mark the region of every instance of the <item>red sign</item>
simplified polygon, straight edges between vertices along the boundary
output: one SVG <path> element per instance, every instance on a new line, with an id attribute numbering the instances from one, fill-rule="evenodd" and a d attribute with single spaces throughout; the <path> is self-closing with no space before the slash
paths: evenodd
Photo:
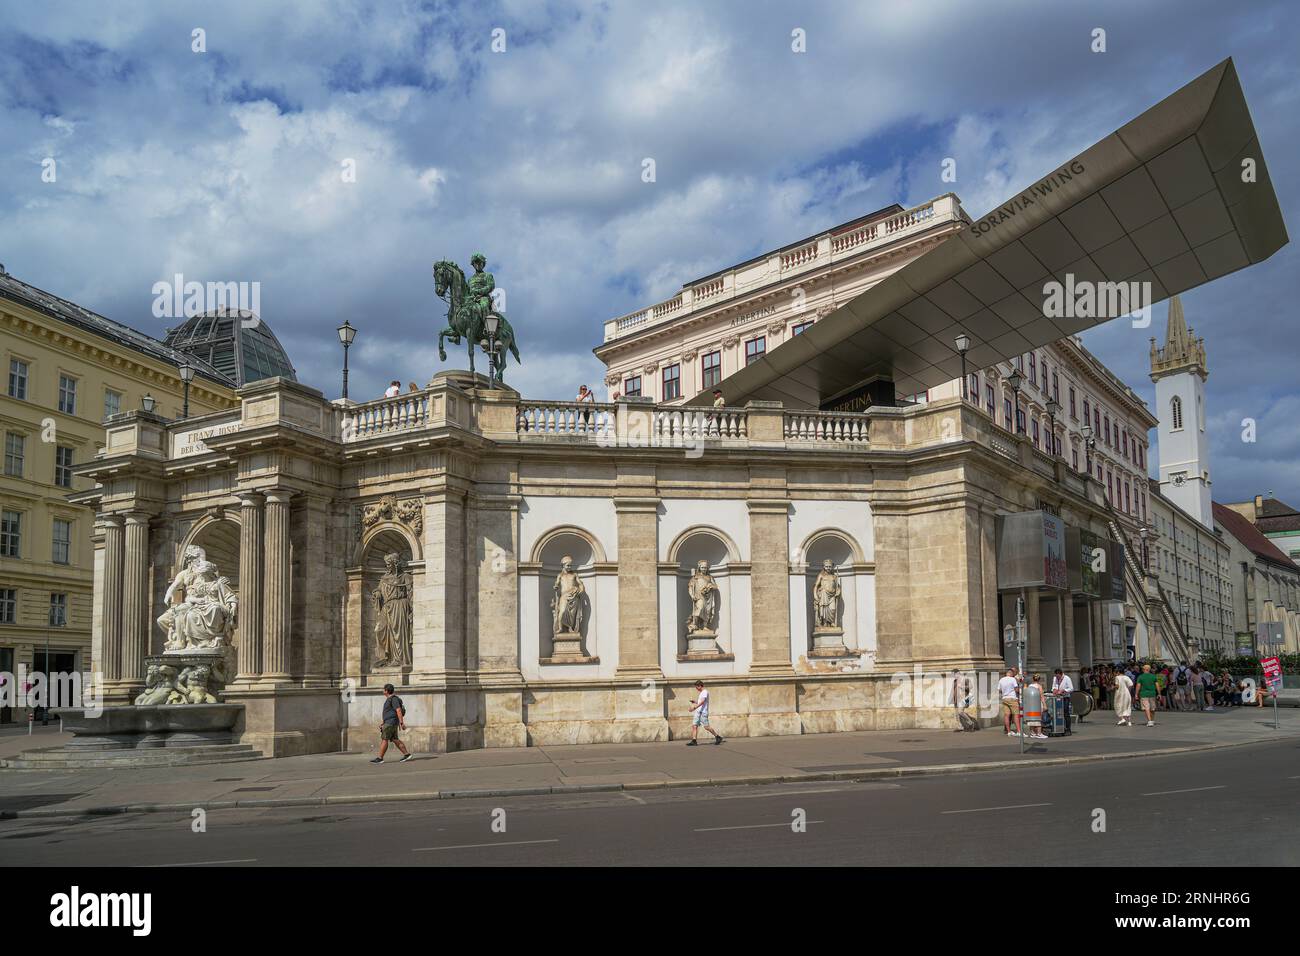
<path id="1" fill-rule="evenodd" d="M 1282 671 L 1279 658 L 1276 657 L 1261 658 L 1261 664 L 1267 685 L 1271 688 L 1278 686 L 1282 683 Z"/>

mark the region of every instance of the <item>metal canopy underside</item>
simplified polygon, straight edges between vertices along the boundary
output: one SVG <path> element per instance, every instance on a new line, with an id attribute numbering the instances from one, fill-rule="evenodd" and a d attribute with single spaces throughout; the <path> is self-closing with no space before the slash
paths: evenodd
<path id="1" fill-rule="evenodd" d="M 788 407 L 817 407 L 856 392 L 874 379 L 891 379 L 899 395 L 919 392 L 961 377 L 961 361 L 953 341 L 963 331 L 971 340 L 966 366 L 974 371 L 1129 313 L 1134 304 L 1083 317 L 1047 317 L 1045 284 L 1058 281 L 1069 291 L 1069 283 L 1150 283 L 1150 304 L 1270 257 L 1289 239 L 1232 59 L 1227 59 L 932 250 L 720 383 L 727 405 L 754 399 L 781 401 Z M 1254 160 L 1255 182 L 1243 182 L 1243 161 Z M 712 402 L 711 389 L 692 398 L 692 405 Z"/>

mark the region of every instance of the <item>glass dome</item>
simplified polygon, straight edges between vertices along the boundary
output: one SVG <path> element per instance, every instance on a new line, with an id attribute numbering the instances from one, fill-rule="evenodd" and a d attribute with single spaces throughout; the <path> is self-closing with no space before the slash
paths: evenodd
<path id="1" fill-rule="evenodd" d="M 207 362 L 239 386 L 274 376 L 280 376 L 296 381 L 296 373 L 286 353 L 269 326 L 254 313 L 243 310 L 225 310 L 195 315 L 182 325 L 166 332 L 165 344 Z"/>

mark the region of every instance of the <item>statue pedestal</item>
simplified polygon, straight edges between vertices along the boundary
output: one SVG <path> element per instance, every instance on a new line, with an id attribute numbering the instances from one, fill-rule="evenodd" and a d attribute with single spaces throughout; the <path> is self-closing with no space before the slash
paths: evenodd
<path id="1" fill-rule="evenodd" d="M 697 661 L 725 661 L 734 660 L 734 656 L 723 651 L 717 643 L 717 632 L 710 630 L 700 630 L 687 635 L 687 650 L 685 654 L 678 656 L 678 662 Z"/>
<path id="2" fill-rule="evenodd" d="M 552 636 L 552 656 L 540 659 L 540 663 L 546 665 L 599 663 L 599 657 L 588 656 L 583 653 L 581 633 L 562 633 Z"/>
<path id="3" fill-rule="evenodd" d="M 162 679 L 149 685 L 137 700 L 137 706 L 154 706 L 211 703 L 198 692 L 200 685 L 219 702 L 222 692 L 235 673 L 233 648 L 227 645 L 211 648 L 195 648 L 165 651 L 162 655 L 152 655 L 145 658 L 146 674 L 152 674 L 157 667 Z M 184 696 L 183 700 L 170 699 L 173 693 Z"/>
<path id="4" fill-rule="evenodd" d="M 824 626 L 817 626 L 813 631 L 810 657 L 838 657 L 851 656 L 850 652 L 843 642 L 843 629 L 838 627 Z"/>
<path id="5" fill-rule="evenodd" d="M 380 665 L 372 667 L 371 671 L 362 679 L 362 685 L 368 687 L 381 687 L 386 684 L 391 683 L 399 687 L 407 683 L 413 670 L 411 665 Z"/>

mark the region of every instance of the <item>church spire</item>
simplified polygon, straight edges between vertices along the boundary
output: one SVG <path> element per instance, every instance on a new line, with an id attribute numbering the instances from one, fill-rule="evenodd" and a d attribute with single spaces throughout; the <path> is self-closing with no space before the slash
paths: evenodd
<path id="1" fill-rule="evenodd" d="M 1186 325 L 1181 300 L 1177 294 L 1170 298 L 1164 347 L 1158 348 L 1154 337 L 1150 339 L 1151 378 L 1155 380 L 1174 373 L 1188 371 L 1198 374 L 1203 379 L 1208 376 L 1207 365 L 1203 339 L 1195 338 L 1192 330 Z"/>

